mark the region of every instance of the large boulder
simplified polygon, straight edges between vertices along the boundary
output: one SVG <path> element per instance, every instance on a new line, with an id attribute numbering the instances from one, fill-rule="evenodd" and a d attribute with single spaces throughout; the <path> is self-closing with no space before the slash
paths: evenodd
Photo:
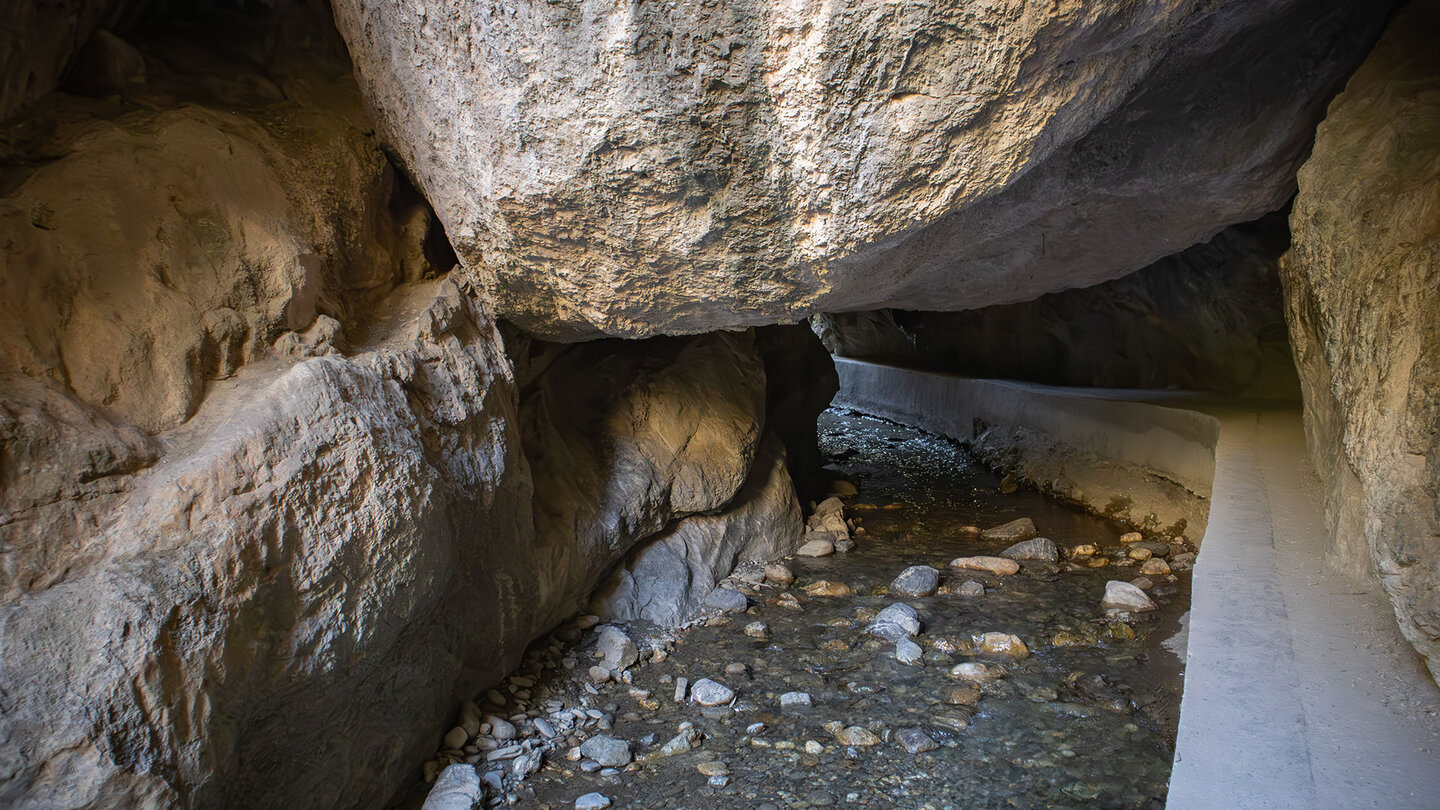
<path id="1" fill-rule="evenodd" d="M 793 553 L 803 533 L 803 515 L 788 473 L 783 445 L 773 435 L 766 437 L 744 486 L 722 512 L 712 515 L 695 515 L 678 520 L 662 532 L 637 546 L 596 591 L 590 609 L 604 618 L 625 621 L 643 619 L 665 626 L 676 626 L 698 611 L 718 582 L 730 574 L 741 561 L 767 562 Z"/>
<path id="2" fill-rule="evenodd" d="M 887 311 L 815 316 L 816 330 L 834 354 L 987 378 L 1017 379 L 1059 385 L 1117 388 L 1176 388 L 1258 396 L 1300 398 L 1286 332 L 1278 262 L 1290 242 L 1284 215 L 1278 214 L 1226 229 L 1208 242 L 1190 248 L 1122 278 L 1091 287 L 1047 294 L 1033 301 L 958 312 Z"/>
<path id="3" fill-rule="evenodd" d="M 1428 661 L 1432 674 L 1440 677 L 1440 407 L 1440 148 L 1440 52 L 1440 5 L 1430 0 L 1413 4 L 1397 16 L 1374 51 L 1333 104 L 1317 135 L 1313 154 L 1299 174 L 1299 192 L 1291 219 L 1294 243 L 1282 264 L 1294 349 L 1304 389 L 1309 447 L 1327 487 L 1326 505 L 1336 563 L 1355 574 L 1376 573 L 1393 602 L 1401 630 Z"/>
<path id="4" fill-rule="evenodd" d="M 677 518 L 720 510 L 731 502 L 751 473 L 764 427 L 765 373 L 750 333 L 716 333 L 704 336 L 633 341 L 610 340 L 568 345 L 531 342 L 520 336 L 509 343 L 525 381 L 521 397 L 522 436 L 534 479 L 536 575 L 574 597 L 566 604 L 531 606 L 553 624 L 579 609 L 612 565 L 641 541 L 656 534 Z M 724 529 L 720 523 L 700 533 Z"/>
<path id="5" fill-rule="evenodd" d="M 1369 1 L 1233 0 L 1140 3 L 1022 0 L 981 6 L 962 0 L 907 5 L 865 0 L 821 4 L 542 2 L 336 0 L 334 14 L 381 132 L 433 203 L 466 268 L 492 290 L 502 314 L 537 335 L 565 338 L 670 334 L 797 320 L 813 312 L 878 308 L 967 309 L 1110 280 L 1284 205 L 1323 107 L 1369 47 L 1390 3 Z"/>

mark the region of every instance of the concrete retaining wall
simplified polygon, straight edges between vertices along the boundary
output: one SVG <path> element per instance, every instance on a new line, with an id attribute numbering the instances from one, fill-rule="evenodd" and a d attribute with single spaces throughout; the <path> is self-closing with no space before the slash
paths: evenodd
<path id="1" fill-rule="evenodd" d="M 1208 516 L 1220 422 L 1200 412 L 1118 399 L 1136 392 L 1082 391 L 1001 381 L 972 379 L 836 358 L 841 386 L 833 404 L 912 425 L 968 444 L 983 460 L 1056 497 L 1143 529 L 1185 534 L 1192 542 L 1200 542 Z"/>

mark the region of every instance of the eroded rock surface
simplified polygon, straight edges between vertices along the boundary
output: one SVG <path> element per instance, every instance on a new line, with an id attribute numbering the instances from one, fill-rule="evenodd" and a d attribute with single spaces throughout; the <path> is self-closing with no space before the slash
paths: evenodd
<path id="1" fill-rule="evenodd" d="M 768 562 L 794 552 L 803 533 L 803 516 L 786 468 L 784 448 L 773 435 L 764 440 L 744 486 L 720 514 L 687 516 L 631 552 L 597 590 L 590 610 L 603 617 L 623 621 L 643 619 L 665 626 L 676 626 L 700 609 L 713 588 L 742 561 Z"/>
<path id="2" fill-rule="evenodd" d="M 1327 486 L 1327 513 L 1339 565 L 1358 574 L 1376 572 L 1393 601 L 1402 632 L 1428 660 L 1432 675 L 1440 676 L 1440 392 L 1440 162 L 1440 62 L 1433 44 L 1440 35 L 1440 5 L 1425 1 L 1403 11 L 1333 105 L 1317 133 L 1314 153 L 1299 174 L 1300 192 L 1290 221 L 1295 241 L 1283 264 L 1292 337 L 1304 388 L 1309 446 Z"/>
<path id="3" fill-rule="evenodd" d="M 978 377 L 1025 380 L 1056 385 L 1113 388 L 1173 388 L 1299 399 L 1299 391 L 1286 334 L 1278 261 L 1290 242 L 1284 215 L 1278 214 L 1224 230 L 1209 241 L 1165 258 L 1133 274 L 1097 286 L 1052 293 L 1029 302 L 951 313 L 888 310 L 817 316 L 812 323 L 832 353 Z"/>
<path id="4" fill-rule="evenodd" d="M 466 267 L 493 290 L 501 314 L 537 334 L 554 337 L 641 336 L 797 320 L 813 312 L 878 308 L 967 309 L 1110 280 L 1284 205 L 1322 107 L 1368 48 L 1389 4 L 1354 1 L 1317 4 L 1293 0 L 1125 3 L 1043 2 L 890 4 L 865 1 L 755 6 L 740 4 L 489 3 L 473 0 L 445 4 L 338 0 L 335 15 L 383 133 L 433 203 Z"/>

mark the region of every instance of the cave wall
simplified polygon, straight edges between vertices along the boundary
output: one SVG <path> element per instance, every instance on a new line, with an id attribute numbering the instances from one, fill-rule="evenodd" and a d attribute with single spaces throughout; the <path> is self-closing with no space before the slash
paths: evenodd
<path id="1" fill-rule="evenodd" d="M 729 574 L 729 544 L 763 528 L 774 533 L 754 553 L 780 552 L 802 526 L 777 439 L 766 440 L 766 360 L 748 332 L 641 343 L 552 347 L 516 364 L 489 303 L 458 274 L 432 212 L 381 152 L 333 35 L 274 26 L 306 17 L 280 3 L 273 17 L 227 17 L 157 26 L 130 40 L 106 33 L 107 47 L 145 66 L 137 81 L 43 95 L 3 128 L 11 152 L 0 168 L 0 350 L 0 805 L 8 807 L 344 807 L 380 804 L 414 778 L 456 706 L 510 671 L 530 641 L 585 605 L 595 585 L 638 544 L 655 534 L 688 535 L 697 578 Z M 764 482 L 760 496 L 731 503 L 753 477 Z"/>
<path id="2" fill-rule="evenodd" d="M 895 308 L 955 310 L 1027 300 L 1052 290 L 1100 284 L 1283 206 L 1324 106 L 1368 48 L 1390 4 L 1364 1 L 1240 0 L 1127 3 L 1025 0 L 978 4 L 963 0 L 907 5 L 861 0 L 833 3 L 618 4 L 606 1 L 397 4 L 383 0 L 336 0 L 334 14 L 381 132 L 435 207 L 467 271 L 493 295 L 500 313 L 532 333 L 564 339 L 685 333 L 798 320 L 815 312 Z"/>
<path id="3" fill-rule="evenodd" d="M 1055 385 L 1110 388 L 1173 388 L 1262 397 L 1299 399 L 1299 388 L 1288 342 L 1278 264 L 1290 241 L 1284 213 L 1228 228 L 1209 240 L 1117 280 L 1087 288 L 1050 293 L 1033 301 L 954 313 L 893 310 L 818 315 L 811 322 L 832 354 L 986 378 L 1021 380 Z"/>
<path id="4" fill-rule="evenodd" d="M 1398 14 L 1375 49 L 1333 103 L 1318 130 L 1314 150 L 1299 174 L 1299 191 L 1290 220 L 1295 242 L 1282 263 L 1294 351 L 1304 387 L 1309 450 L 1327 487 L 1326 503 L 1334 563 L 1356 575 L 1376 574 L 1393 601 L 1401 629 L 1440 678 L 1440 460 L 1440 148 L 1440 60 L 1434 46 L 1440 39 L 1440 3 L 1417 1 Z"/>

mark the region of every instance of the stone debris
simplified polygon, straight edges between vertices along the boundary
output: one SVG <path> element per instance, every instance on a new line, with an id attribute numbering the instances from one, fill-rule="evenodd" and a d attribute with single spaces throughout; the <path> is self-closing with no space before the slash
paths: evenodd
<path id="1" fill-rule="evenodd" d="M 890 642 L 896 642 L 919 634 L 921 626 L 916 610 L 905 603 L 894 603 L 881 611 L 867 627 L 867 633 Z"/>
<path id="2" fill-rule="evenodd" d="M 422 810 L 470 810 L 482 797 L 482 787 L 480 777 L 473 765 L 461 763 L 447 766 L 436 778 L 422 806 Z"/>

